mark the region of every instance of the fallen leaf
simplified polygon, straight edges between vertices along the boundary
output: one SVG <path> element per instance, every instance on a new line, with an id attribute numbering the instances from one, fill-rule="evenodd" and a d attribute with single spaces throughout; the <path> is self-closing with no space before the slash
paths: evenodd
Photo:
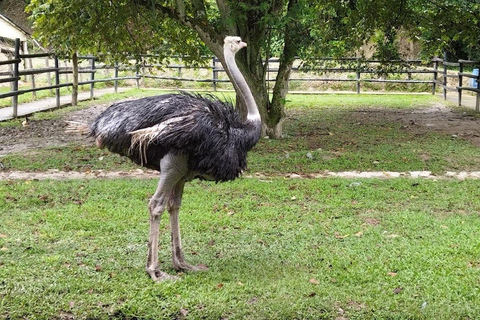
<path id="1" fill-rule="evenodd" d="M 395 272 L 388 272 L 387 275 L 393 277 L 397 276 L 397 273 Z"/>
<path id="2" fill-rule="evenodd" d="M 223 283 L 219 283 L 217 286 L 218 290 L 219 289 L 223 288 L 224 284 Z"/>
<path id="3" fill-rule="evenodd" d="M 264 240 L 260 239 L 258 239 L 257 242 L 258 243 L 264 246 L 266 245 L 266 242 Z"/>
<path id="4" fill-rule="evenodd" d="M 99 272 L 100 271 L 102 270 L 102 266 L 100 265 L 96 265 L 95 267 L 95 271 Z"/>
<path id="5" fill-rule="evenodd" d="M 184 317 L 185 317 L 187 316 L 189 312 L 188 309 L 181 308 L 180 311 L 180 315 Z"/>
<path id="6" fill-rule="evenodd" d="M 246 302 L 249 304 L 255 304 L 258 300 L 258 298 L 256 297 L 254 297 Z"/>
<path id="7" fill-rule="evenodd" d="M 360 231 L 354 234 L 356 237 L 360 237 L 363 236 L 363 231 Z"/>
<path id="8" fill-rule="evenodd" d="M 311 293 L 307 296 L 309 297 L 312 298 L 310 297 L 315 297 L 316 295 L 316 293 L 314 292 Z"/>
<path id="9" fill-rule="evenodd" d="M 8 251 L 8 248 L 6 247 L 2 247 L 1 249 L 0 247 L 0 251 L 4 252 Z"/>
<path id="10" fill-rule="evenodd" d="M 0 232 L 0 238 L 7 238 L 7 235 L 5 234 L 1 234 Z"/>
<path id="11" fill-rule="evenodd" d="M 310 283 L 315 285 L 319 285 L 320 283 L 317 279 L 311 278 L 313 279 L 309 279 L 309 281 Z"/>
<path id="12" fill-rule="evenodd" d="M 75 304 L 75 302 L 74 301 L 70 301 L 69 303 L 69 307 L 72 308 L 74 308 Z"/>
<path id="13" fill-rule="evenodd" d="M 386 238 L 396 238 L 400 236 L 396 234 L 390 234 L 386 236 L 388 237 Z"/>
<path id="14" fill-rule="evenodd" d="M 349 237 L 349 234 L 345 235 L 342 235 L 337 232 L 335 232 L 334 235 L 335 238 L 338 239 L 343 239 Z"/>
<path id="15" fill-rule="evenodd" d="M 398 294 L 403 291 L 403 288 L 399 287 L 397 289 L 396 287 L 393 291 L 394 294 Z"/>

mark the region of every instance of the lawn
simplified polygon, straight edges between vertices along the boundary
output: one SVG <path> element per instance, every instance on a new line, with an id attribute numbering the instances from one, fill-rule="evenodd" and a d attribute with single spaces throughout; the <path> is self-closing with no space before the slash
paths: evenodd
<path id="1" fill-rule="evenodd" d="M 3 199 L 0 221 L 0 317 L 8 319 L 105 319 L 109 318 L 132 319 L 412 319 L 472 319 L 480 317 L 480 262 L 478 181 L 441 181 L 398 179 L 391 180 L 287 179 L 276 178 L 265 180 L 243 178 L 232 183 L 216 184 L 196 181 L 187 185 L 181 217 L 184 243 L 188 261 L 209 265 L 209 271 L 198 273 L 179 273 L 180 281 L 154 284 L 144 272 L 148 226 L 147 202 L 155 188 L 156 180 L 24 181 L 1 181 L 0 195 Z M 160 257 L 162 268 L 172 274 L 167 223 L 163 220 Z"/>
<path id="2" fill-rule="evenodd" d="M 419 134 L 390 119 L 358 122 L 357 112 L 368 110 L 426 110 L 439 101 L 429 96 L 332 96 L 289 96 L 284 140 L 262 139 L 249 155 L 249 167 L 245 177 L 230 183 L 212 183 L 196 181 L 187 184 L 180 216 L 185 252 L 189 263 L 209 265 L 209 271 L 197 273 L 177 273 L 171 267 L 168 213 L 163 218 L 160 257 L 163 270 L 180 277 L 178 281 L 153 283 L 144 271 L 148 230 L 147 204 L 156 187 L 157 179 L 33 180 L 0 181 L 0 319 L 403 319 L 480 319 L 480 201 L 477 180 L 367 179 L 285 179 L 286 173 L 308 174 L 329 170 L 389 171 L 430 170 L 439 174 L 449 170 L 474 170 L 480 168 L 480 149 L 471 142 L 434 131 Z M 128 170 L 137 168 L 124 159 L 82 143 L 67 146 L 35 150 L 0 158 L 7 169 L 42 171 L 49 169 L 88 171 L 93 170 Z M 246 178 L 262 172 L 262 178 Z"/>

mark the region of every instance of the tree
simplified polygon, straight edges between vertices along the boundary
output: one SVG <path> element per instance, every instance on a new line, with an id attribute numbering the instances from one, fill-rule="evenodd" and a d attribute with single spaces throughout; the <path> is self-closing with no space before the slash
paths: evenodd
<path id="1" fill-rule="evenodd" d="M 200 61 L 200 57 L 209 50 L 223 62 L 222 42 L 225 35 L 240 35 L 248 44 L 247 49 L 238 55 L 237 60 L 240 68 L 253 92 L 261 114 L 266 134 L 274 138 L 281 137 L 284 114 L 285 96 L 293 62 L 296 56 L 307 59 L 325 55 L 336 56 L 351 54 L 367 41 L 375 40 L 377 47 L 377 56 L 384 59 L 398 58 L 397 33 L 403 28 L 429 45 L 434 35 L 430 30 L 437 30 L 446 41 L 455 38 L 455 29 L 447 31 L 446 23 L 452 23 L 458 28 L 464 14 L 444 10 L 442 28 L 437 24 L 436 11 L 445 6 L 453 9 L 466 8 L 470 0 L 295 0 L 120 0 L 32 0 L 28 8 L 31 13 L 35 32 L 39 39 L 59 52 L 71 53 L 77 51 L 81 53 L 109 53 L 112 59 L 118 60 L 148 52 L 156 52 L 158 60 L 163 61 L 173 54 L 182 54 L 191 61 Z M 269 96 L 269 85 L 266 78 L 267 68 L 266 60 L 273 56 L 280 57 L 277 77 Z M 470 32 L 468 39 L 478 43 L 478 27 L 476 32 Z M 242 101 L 238 100 L 239 109 L 244 111 Z M 478 15 L 469 15 L 475 17 L 478 26 Z M 478 4 L 474 4 L 475 9 L 478 14 Z"/>
<path id="2" fill-rule="evenodd" d="M 442 56 L 446 53 L 448 59 L 465 59 L 480 60 L 480 3 L 475 0 L 434 0 L 428 1 L 412 0 L 412 5 L 415 11 L 416 20 L 414 24 L 416 27 L 411 29 L 412 35 L 422 42 L 423 56 L 430 57 L 434 55 Z"/>
<path id="3" fill-rule="evenodd" d="M 247 50 L 238 56 L 238 65 L 252 90 L 260 110 L 266 133 L 274 137 L 280 137 L 284 111 L 285 95 L 287 91 L 287 82 L 294 59 L 305 37 L 301 34 L 302 14 L 307 5 L 305 0 L 238 1 L 228 0 L 209 1 L 199 0 L 156 1 L 148 0 L 102 0 L 93 2 L 88 0 L 32 0 L 28 8 L 31 13 L 35 33 L 42 43 L 69 57 L 74 52 L 86 53 L 107 52 L 115 59 L 123 59 L 128 55 L 137 55 L 150 51 L 156 52 L 158 60 L 166 59 L 175 53 L 181 53 L 197 62 L 205 51 L 204 45 L 223 62 L 223 39 L 225 35 L 240 35 L 248 44 Z M 274 86 L 272 99 L 269 98 L 266 76 L 267 65 L 264 61 L 277 53 L 280 58 L 278 75 Z M 239 107 L 242 112 L 242 101 L 238 101 Z M 271 43 L 273 38 L 279 45 Z"/>

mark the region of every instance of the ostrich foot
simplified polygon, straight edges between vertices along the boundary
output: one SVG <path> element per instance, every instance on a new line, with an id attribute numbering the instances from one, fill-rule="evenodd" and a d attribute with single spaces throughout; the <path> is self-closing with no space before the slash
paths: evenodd
<path id="1" fill-rule="evenodd" d="M 174 264 L 174 269 L 178 270 L 187 271 L 191 271 L 195 272 L 200 271 L 204 271 L 208 270 L 208 267 L 207 266 L 202 264 L 194 266 L 189 264 L 184 261 L 174 261 L 173 266 Z"/>
<path id="2" fill-rule="evenodd" d="M 173 276 L 166 273 L 157 269 L 152 270 L 152 269 L 147 268 L 146 271 L 152 279 L 152 280 L 156 282 L 169 281 L 174 281 L 180 279 L 176 276 Z"/>

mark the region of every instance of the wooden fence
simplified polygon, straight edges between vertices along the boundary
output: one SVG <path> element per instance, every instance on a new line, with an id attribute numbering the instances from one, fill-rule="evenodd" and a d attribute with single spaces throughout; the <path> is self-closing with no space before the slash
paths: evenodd
<path id="1" fill-rule="evenodd" d="M 6 93 L 1 93 L 0 98 L 12 97 L 11 107 L 13 117 L 17 116 L 19 95 L 44 90 L 55 90 L 57 107 L 60 106 L 60 87 L 73 87 L 75 82 L 79 85 L 90 85 L 90 97 L 93 98 L 95 83 L 104 82 L 112 82 L 116 93 L 119 81 L 134 79 L 138 87 L 141 79 L 151 79 L 211 83 L 211 90 L 216 91 L 219 84 L 229 82 L 221 65 L 217 58 L 212 58 L 210 66 L 198 68 L 207 70 L 208 77 L 204 78 L 182 76 L 182 70 L 190 69 L 180 63 L 165 66 L 137 62 L 136 66 L 120 65 L 109 66 L 104 64 L 97 64 L 98 59 L 93 56 L 79 56 L 78 60 L 89 60 L 89 67 L 77 68 L 78 72 L 90 74 L 89 80 L 83 81 L 61 82 L 60 75 L 73 73 L 74 67 L 61 67 L 60 62 L 54 53 L 20 54 L 20 42 L 17 38 L 14 51 L 10 55 L 10 59 L 0 62 L 0 66 L 9 65 L 9 71 L 0 73 L 0 83 L 10 83 L 10 91 Z M 479 112 L 480 90 L 477 85 L 480 78 L 477 72 L 465 72 L 466 67 L 470 71 L 480 66 L 480 62 L 463 60 L 456 62 L 449 62 L 437 58 L 433 59 L 430 66 L 423 65 L 421 61 L 416 60 L 408 61 L 389 61 L 388 64 L 394 68 L 385 69 L 383 64 L 379 61 L 350 58 L 339 59 L 319 58 L 313 68 L 301 65 L 300 59 L 294 65 L 289 83 L 299 82 L 320 83 L 349 82 L 355 84 L 357 94 L 361 94 L 362 86 L 368 83 L 400 84 L 426 84 L 434 95 L 438 89 L 443 90 L 443 98 L 447 99 L 447 92 L 454 91 L 458 92 L 458 104 L 462 105 L 462 91 L 470 91 L 476 93 L 476 111 Z M 52 57 L 54 61 L 54 67 L 36 68 L 31 67 L 20 70 L 21 63 L 27 59 Z M 35 75 L 54 74 L 54 85 L 49 79 L 48 86 L 35 87 Z M 278 69 L 278 59 L 271 59 L 268 64 L 267 81 L 275 81 L 275 76 Z M 113 76 L 99 79 L 95 77 L 95 73 L 102 69 L 113 69 Z M 31 76 L 31 88 L 25 89 L 19 89 L 19 80 L 25 76 Z M 156 67 L 167 69 L 176 70 L 175 75 L 156 74 L 149 71 Z M 133 74 L 119 77 L 120 70 L 130 70 Z M 407 79 L 390 78 L 386 76 L 391 74 L 399 76 L 407 74 Z"/>

